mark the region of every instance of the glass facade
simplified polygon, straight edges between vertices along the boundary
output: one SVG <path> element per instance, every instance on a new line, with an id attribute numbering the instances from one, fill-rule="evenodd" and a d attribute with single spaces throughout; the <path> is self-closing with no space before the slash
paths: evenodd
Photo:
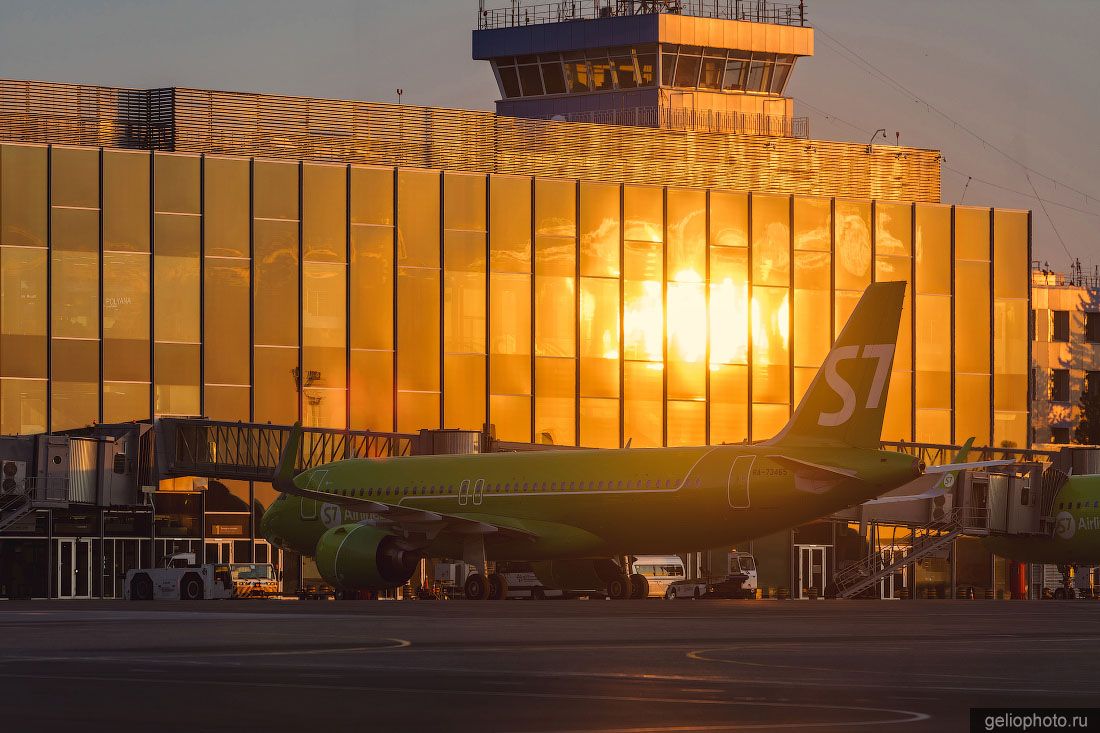
<path id="1" fill-rule="evenodd" d="M 1014 211 L 435 171 L 81 148 L 0 145 L 0 432 L 27 433 L 160 415 L 205 415 L 211 418 L 409 432 L 424 428 L 477 428 L 492 423 L 499 439 L 600 447 L 711 444 L 767 439 L 785 423 L 864 288 L 875 279 L 910 282 L 894 366 L 884 440 L 1027 444 L 1028 215 Z"/>

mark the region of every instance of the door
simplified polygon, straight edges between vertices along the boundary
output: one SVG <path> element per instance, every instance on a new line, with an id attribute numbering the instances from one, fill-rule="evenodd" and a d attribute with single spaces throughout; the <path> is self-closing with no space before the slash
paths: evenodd
<path id="1" fill-rule="evenodd" d="M 464 506 L 468 503 L 470 491 L 470 480 L 464 480 L 460 483 L 458 499 L 459 505 Z"/>
<path id="2" fill-rule="evenodd" d="M 749 497 L 749 486 L 752 466 L 755 460 L 755 456 L 739 456 L 734 460 L 729 477 L 727 489 L 729 507 L 736 509 L 748 508 L 750 504 Z"/>
<path id="3" fill-rule="evenodd" d="M 901 599 L 901 590 L 908 587 L 908 564 L 904 564 L 883 578 L 880 582 L 880 599 Z M 905 558 L 907 552 L 905 547 L 892 546 L 881 549 L 880 555 L 882 567 L 886 567 Z"/>
<path id="4" fill-rule="evenodd" d="M 798 598 L 810 598 L 810 588 L 816 589 L 817 597 L 822 599 L 824 588 L 828 581 L 828 574 L 826 560 L 827 545 L 798 545 L 797 549 L 798 553 Z"/>
<path id="5" fill-rule="evenodd" d="M 222 563 L 229 563 L 233 562 L 233 555 L 232 551 L 233 543 L 231 540 L 218 540 L 216 541 L 207 541 L 205 548 L 205 558 L 204 562 L 207 564 Z"/>
<path id="6" fill-rule="evenodd" d="M 307 521 L 316 520 L 318 516 L 318 502 L 313 499 L 303 499 L 300 502 L 300 516 L 302 520 Z M 327 470 L 316 470 L 311 475 L 306 488 L 312 490 L 320 490 L 322 483 L 328 472 Z"/>
<path id="7" fill-rule="evenodd" d="M 87 539 L 57 539 L 58 565 L 57 592 L 59 598 L 91 598 L 92 551 L 91 541 Z"/>
<path id="8" fill-rule="evenodd" d="M 473 506 L 481 505 L 483 498 L 485 486 L 485 481 L 482 479 L 478 479 L 474 484 L 471 496 Z"/>

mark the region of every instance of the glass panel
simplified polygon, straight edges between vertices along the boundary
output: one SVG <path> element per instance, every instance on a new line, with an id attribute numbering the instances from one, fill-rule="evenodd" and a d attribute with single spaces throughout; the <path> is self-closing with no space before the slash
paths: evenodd
<path id="1" fill-rule="evenodd" d="M 600 55 L 593 58 L 591 50 L 588 51 L 591 74 L 591 91 L 598 91 L 609 90 L 614 88 L 610 62 L 606 56 Z"/>
<path id="2" fill-rule="evenodd" d="M 748 439 L 748 426 L 749 380 L 747 366 L 737 366 L 726 364 L 711 364 L 711 442 L 716 445 L 725 442 L 740 442 Z"/>
<path id="3" fill-rule="evenodd" d="M 673 86 L 684 88 L 693 88 L 697 85 L 701 58 L 697 55 L 685 55 L 682 51 L 677 62 Z"/>
<path id="4" fill-rule="evenodd" d="M 786 424 L 789 418 L 789 407 L 785 405 L 763 404 L 752 404 L 752 437 L 754 441 L 764 440 L 775 436 Z"/>
<path id="5" fill-rule="evenodd" d="M 347 269 L 345 263 L 307 262 L 303 264 L 302 278 L 303 294 L 303 368 L 305 376 L 303 387 L 303 416 L 306 425 L 334 428 L 346 428 L 346 402 L 347 342 L 346 331 L 347 321 L 346 285 Z"/>
<path id="6" fill-rule="evenodd" d="M 304 164 L 302 168 L 302 205 L 303 209 L 302 230 L 303 260 L 317 262 L 345 262 L 347 258 L 346 252 L 347 210 L 347 169 L 343 166 Z"/>
<path id="7" fill-rule="evenodd" d="M 875 205 L 876 215 L 876 256 L 910 256 L 912 252 L 911 241 L 912 209 L 911 205 L 879 202 Z"/>
<path id="8" fill-rule="evenodd" d="M 617 185 L 580 183 L 580 263 L 582 275 L 609 277 L 619 277 L 620 213 L 620 189 Z"/>
<path id="9" fill-rule="evenodd" d="M 753 403 L 789 403 L 789 316 L 788 290 L 783 288 L 763 287 L 753 287 L 752 308 Z M 754 422 L 753 439 L 768 437 L 773 433 L 758 433 Z"/>
<path id="10" fill-rule="evenodd" d="M 918 295 L 916 301 L 916 397 L 917 410 L 927 409 L 950 410 L 951 404 L 951 296 L 929 295 Z M 935 442 L 951 442 L 950 429 Z"/>
<path id="11" fill-rule="evenodd" d="M 199 364 L 200 360 L 200 348 L 199 344 L 157 343 L 155 347 L 155 363 L 154 412 L 158 415 L 174 415 L 195 416 L 200 414 Z"/>
<path id="12" fill-rule="evenodd" d="M 738 91 L 743 89 L 743 77 L 748 65 L 746 61 L 735 58 L 731 58 L 726 61 L 723 76 L 722 88 L 728 91 Z"/>
<path id="13" fill-rule="evenodd" d="M 352 227 L 351 278 L 351 342 L 353 348 L 380 349 L 393 349 L 393 271 L 394 231 L 393 227 L 356 225 Z"/>
<path id="14" fill-rule="evenodd" d="M 633 57 L 627 55 L 613 57 L 611 61 L 614 68 L 617 84 L 620 89 L 627 89 L 637 87 L 638 83 Z"/>
<path id="15" fill-rule="evenodd" d="M 115 251 L 148 252 L 150 231 L 149 213 L 150 154 L 142 152 L 128 152 L 109 150 L 103 153 L 103 250 Z"/>
<path id="16" fill-rule="evenodd" d="M 298 349 L 292 347 L 264 346 L 256 345 L 254 354 L 255 372 L 254 392 L 255 396 L 254 418 L 256 422 L 271 422 L 279 424 L 290 424 L 298 419 L 297 391 Z"/>
<path id="17" fill-rule="evenodd" d="M 632 360 L 662 362 L 664 358 L 662 342 L 664 337 L 664 313 L 662 292 L 663 272 L 663 246 L 659 243 L 635 242 L 629 241 L 625 244 L 624 320 L 624 342 L 625 358 Z"/>
<path id="18" fill-rule="evenodd" d="M 955 368 L 959 372 L 988 374 L 990 370 L 990 321 L 989 267 L 987 263 L 960 261 L 956 265 L 955 327 Z"/>
<path id="19" fill-rule="evenodd" d="M 994 335 L 994 444 L 999 446 L 1022 447 L 1027 444 L 1028 343 L 1029 335 L 1028 312 L 1028 215 L 1024 212 L 995 211 L 994 216 L 994 291 L 995 295 L 993 331 Z"/>
<path id="20" fill-rule="evenodd" d="M 195 343 L 200 342 L 200 216 L 157 213 L 155 217 L 154 252 L 154 333 L 156 340 Z"/>
<path id="21" fill-rule="evenodd" d="M 103 420 L 107 423 L 146 419 L 150 417 L 150 384 L 146 382 L 105 382 L 103 384 Z"/>
<path id="22" fill-rule="evenodd" d="M 828 319 L 831 307 L 830 264 L 831 259 L 829 251 L 795 251 L 794 329 L 793 356 L 795 366 L 816 369 L 823 363 L 831 345 L 829 325 L 821 322 Z"/>
<path id="23" fill-rule="evenodd" d="M 46 249 L 2 247 L 0 251 L 0 376 L 46 377 Z"/>
<path id="24" fill-rule="evenodd" d="M 705 391 L 705 368 L 707 333 L 707 310 L 705 284 L 701 283 L 668 283 L 668 337 L 669 397 L 688 399 L 703 398 Z"/>
<path id="25" fill-rule="evenodd" d="M 204 388 L 204 415 L 212 420 L 249 421 L 251 410 L 251 388 L 247 386 L 228 386 L 207 384 Z"/>
<path id="26" fill-rule="evenodd" d="M 710 197 L 710 238 L 712 246 L 739 247 L 748 247 L 748 195 L 716 191 L 712 191 Z"/>
<path id="27" fill-rule="evenodd" d="M 561 63 L 556 61 L 551 63 L 542 63 L 541 68 L 546 94 L 562 94 L 566 92 L 565 79 Z"/>
<path id="28" fill-rule="evenodd" d="M 440 399 L 440 392 L 403 392 L 399 391 L 397 397 L 397 408 L 398 412 L 397 427 L 398 432 L 417 432 L 421 429 L 433 429 L 439 427 Z"/>
<path id="29" fill-rule="evenodd" d="M 543 90 L 540 72 L 538 64 L 531 64 L 529 65 L 522 65 L 517 68 L 523 96 L 542 96 Z"/>
<path id="30" fill-rule="evenodd" d="M 397 386 L 399 390 L 426 392 L 438 392 L 440 387 L 440 270 L 427 268 L 400 267 L 398 273 L 397 349 L 398 353 Z M 435 419 L 418 427 L 429 427 L 438 423 L 438 413 Z M 410 424 L 399 411 L 398 423 Z M 418 414 L 425 401 L 421 401 L 410 419 Z"/>
<path id="31" fill-rule="evenodd" d="M 842 201 L 838 199 L 835 203 L 835 281 L 837 290 L 844 290 L 862 292 L 870 282 L 871 272 L 871 222 L 869 202 Z"/>
<path id="32" fill-rule="evenodd" d="M 99 150 L 63 147 L 53 147 L 51 151 L 51 202 L 53 206 L 76 207 L 99 209 Z M 4 155 L 0 150 L 0 159 Z M 54 233 L 56 245 L 56 230 Z"/>
<path id="33" fill-rule="evenodd" d="M 513 98 L 521 96 L 521 92 L 516 67 L 512 66 L 498 66 L 497 69 L 499 74 L 502 92 L 505 98 Z"/>
<path id="34" fill-rule="evenodd" d="M 912 370 L 894 370 L 891 375 L 882 431 L 882 439 L 890 441 L 912 441 Z"/>
<path id="35" fill-rule="evenodd" d="M 794 203 L 794 250 L 829 252 L 831 248 L 831 202 L 827 199 L 796 197 Z M 796 267 L 796 281 L 798 276 Z"/>
<path id="36" fill-rule="evenodd" d="M 608 399 L 581 397 L 580 406 L 581 425 L 580 444 L 584 446 L 599 448 L 619 448 L 619 422 L 618 399 Z"/>
<path id="37" fill-rule="evenodd" d="M 0 146 L 0 245 L 9 245 L 31 247 L 46 247 L 48 206 L 47 197 L 47 148 L 43 146 L 5 144 Z"/>
<path id="38" fill-rule="evenodd" d="M 699 79 L 699 87 L 703 89 L 709 89 L 716 90 L 720 88 L 722 83 L 725 64 L 725 58 L 708 57 L 704 57 L 702 63 Z"/>
<path id="39" fill-rule="evenodd" d="M 0 378 L 0 434 L 9 435 L 43 433 L 47 430 L 46 413 L 46 397 L 47 383 L 45 379 L 36 380 L 24 379 Z"/>
<path id="40" fill-rule="evenodd" d="M 144 254 L 105 252 L 103 258 L 103 354 L 104 380 L 146 382 L 150 380 L 150 362 L 149 345 L 150 327 L 149 256 Z M 145 388 L 146 402 L 141 412 L 141 416 L 148 416 L 148 387 Z"/>
<path id="41" fill-rule="evenodd" d="M 530 442 L 531 438 L 531 398 L 527 396 L 503 395 L 491 395 L 490 400 L 490 421 L 494 426 L 498 440 Z"/>
<path id="42" fill-rule="evenodd" d="M 590 84 L 590 76 L 587 61 L 583 59 L 576 59 L 572 60 L 567 60 L 564 64 L 565 75 L 568 88 L 571 93 L 581 93 L 591 91 Z"/>
<path id="43" fill-rule="evenodd" d="M 576 360 L 569 358 L 536 357 L 535 442 L 546 444 L 567 445 L 576 445 L 575 416 L 575 398 Z"/>
<path id="44" fill-rule="evenodd" d="M 493 175 L 490 179 L 490 268 L 495 272 L 529 273 L 531 269 L 531 179 Z"/>
<path id="45" fill-rule="evenodd" d="M 486 339 L 486 322 L 485 318 L 486 298 L 486 278 L 483 268 L 481 271 L 447 270 L 444 279 L 444 348 L 446 353 L 485 353 Z"/>
<path id="46" fill-rule="evenodd" d="M 398 172 L 398 263 L 403 266 L 440 267 L 440 207 L 439 174 L 434 172 L 402 170 Z"/>
<path id="47" fill-rule="evenodd" d="M 955 257 L 959 260 L 969 260 L 988 261 L 990 252 L 989 245 L 989 217 L 990 213 L 988 209 L 975 209 L 963 207 L 955 207 Z"/>
<path id="48" fill-rule="evenodd" d="M 444 227 L 449 230 L 454 229 L 473 231 L 486 231 L 486 180 L 484 176 L 447 173 L 444 177 Z"/>
<path id="49" fill-rule="evenodd" d="M 664 240 L 663 229 L 663 189 L 652 187 L 625 186 L 623 190 L 624 239 L 645 242 L 660 242 Z"/>
<path id="50" fill-rule="evenodd" d="M 701 401 L 670 401 L 668 405 L 668 446 L 699 446 L 706 444 L 706 404 Z"/>
<path id="51" fill-rule="evenodd" d="M 1007 211 L 996 211 L 994 226 L 994 293 L 997 298 L 1028 298 L 1028 263 L 1028 216 L 1027 212 Z"/>
<path id="52" fill-rule="evenodd" d="M 580 318 L 581 396 L 603 397 L 619 399 L 619 293 L 617 280 L 581 277 Z"/>
<path id="53" fill-rule="evenodd" d="M 295 163 L 257 160 L 253 164 L 254 168 L 253 195 L 253 217 L 260 219 L 272 219 L 295 220 L 299 218 L 298 210 L 299 196 L 298 188 L 299 180 L 299 166 Z"/>
<path id="54" fill-rule="evenodd" d="M 52 286 L 51 290 L 53 329 L 53 337 L 99 339 L 99 259 L 97 251 L 65 251 L 55 247 L 52 256 Z"/>
<path id="55" fill-rule="evenodd" d="M 444 420 L 443 427 L 473 430 L 480 430 L 485 420 L 486 403 L 485 376 L 486 361 L 484 354 L 446 354 L 444 358 L 444 383 L 446 387 L 444 394 Z"/>
<path id="56" fill-rule="evenodd" d="M 706 196 L 704 191 L 668 189 L 668 246 L 667 251 L 669 280 L 675 282 L 704 283 L 706 269 L 706 240 L 707 232 L 706 209 Z"/>
<path id="57" fill-rule="evenodd" d="M 950 207 L 936 205 L 916 204 L 916 291 L 920 293 L 949 295 L 951 291 L 951 282 Z"/>
<path id="58" fill-rule="evenodd" d="M 248 385 L 250 381 L 249 357 L 250 339 L 249 266 L 247 260 L 207 257 L 205 271 L 205 328 L 204 339 L 205 377 L 207 384 L 225 384 Z M 206 401 L 207 413 L 214 405 L 208 392 Z"/>
<path id="59" fill-rule="evenodd" d="M 493 273 L 491 277 L 490 298 L 490 352 L 491 356 L 490 391 L 494 394 L 531 395 L 531 293 L 530 276 L 517 274 Z"/>
<path id="60" fill-rule="evenodd" d="M 749 324 L 748 281 L 748 254 L 746 248 L 711 247 L 711 265 L 710 303 L 711 311 L 711 365 L 735 363 L 747 364 Z"/>
<path id="61" fill-rule="evenodd" d="M 786 197 L 763 195 L 754 195 L 752 199 L 752 242 L 753 282 L 754 286 L 767 285 L 789 287 L 790 271 L 790 199 Z"/>
<path id="62" fill-rule="evenodd" d="M 255 220 L 254 225 L 254 255 L 255 287 L 254 293 L 255 343 L 265 345 L 298 346 L 298 305 L 299 271 L 298 223 L 293 221 Z"/>
<path id="63" fill-rule="evenodd" d="M 248 160 L 216 158 L 208 155 L 204 162 L 204 249 L 207 256 L 249 257 L 249 164 Z"/>
<path id="64" fill-rule="evenodd" d="M 572 357 L 576 355 L 576 311 L 575 268 L 576 240 L 557 237 L 541 237 L 536 241 L 535 286 L 536 311 L 535 330 L 535 347 L 537 356 L 547 356 Z"/>
<path id="65" fill-rule="evenodd" d="M 52 223 L 52 249 L 98 253 L 99 245 L 99 209 L 71 209 L 55 207 L 51 209 Z"/>
<path id="66" fill-rule="evenodd" d="M 361 430 L 392 431 L 394 427 L 394 411 L 393 355 L 392 351 L 373 351 L 353 350 L 351 355 L 352 365 L 350 388 L 351 392 L 351 428 Z"/>
<path id="67" fill-rule="evenodd" d="M 624 438 L 631 441 L 632 447 L 660 447 L 663 442 L 662 418 L 663 414 L 663 371 L 660 363 L 626 362 L 624 374 Z"/>
<path id="68" fill-rule="evenodd" d="M 394 222 L 393 214 L 394 174 L 393 169 L 362 166 L 351 166 L 351 224 L 367 224 L 392 226 Z"/>
<path id="69" fill-rule="evenodd" d="M 656 54 L 652 53 L 638 53 L 637 56 L 639 85 L 645 87 L 653 86 L 656 82 L 656 76 L 655 72 L 656 66 Z"/>
<path id="70" fill-rule="evenodd" d="M 200 157 L 193 155 L 170 154 L 157 152 L 154 156 L 154 210 L 158 212 L 194 214 L 200 214 Z"/>
<path id="71" fill-rule="evenodd" d="M 961 441 L 973 436 L 975 439 L 975 445 L 987 445 L 990 440 L 990 380 L 989 375 L 956 373 L 956 389 L 958 395 L 966 395 L 965 399 L 956 399 L 955 412 L 955 439 Z"/>
<path id="72" fill-rule="evenodd" d="M 565 237 L 572 239 L 576 237 L 577 207 L 577 186 L 575 182 L 544 179 L 535 179 L 536 210 L 535 229 L 537 236 Z"/>
<path id="73" fill-rule="evenodd" d="M 99 340 L 55 339 L 53 343 L 52 354 L 53 363 L 52 380 L 51 429 L 55 431 L 87 426 L 98 420 L 99 408 Z"/>

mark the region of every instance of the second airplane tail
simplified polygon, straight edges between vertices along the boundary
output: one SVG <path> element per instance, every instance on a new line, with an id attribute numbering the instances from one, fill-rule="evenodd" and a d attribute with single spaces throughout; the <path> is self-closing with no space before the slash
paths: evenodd
<path id="1" fill-rule="evenodd" d="M 786 427 L 767 443 L 773 445 L 844 445 L 869 448 L 879 447 L 892 366 L 906 286 L 906 282 L 880 282 L 871 284 L 864 293 Z"/>

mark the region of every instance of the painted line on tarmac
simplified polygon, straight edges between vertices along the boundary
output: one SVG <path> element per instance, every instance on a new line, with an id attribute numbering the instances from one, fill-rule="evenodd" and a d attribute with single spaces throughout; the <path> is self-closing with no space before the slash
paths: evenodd
<path id="1" fill-rule="evenodd" d="M 684 726 L 664 728 L 588 729 L 567 730 L 561 733 L 624 733 L 650 731 L 766 729 L 857 726 L 912 723 L 931 719 L 928 714 L 908 710 L 876 707 L 780 702 L 776 703 L 738 700 L 718 700 L 706 698 L 669 698 L 615 695 L 595 695 L 591 694 L 419 687 L 415 688 L 344 685 L 322 685 L 286 682 L 243 681 L 146 677 L 9 674 L 0 673 L 0 678 L 24 679 L 61 680 L 81 682 L 110 682 L 157 683 L 184 686 L 188 685 L 203 686 L 290 689 L 309 689 L 328 692 L 355 692 L 409 694 L 421 696 L 425 693 L 438 693 L 457 696 L 512 697 L 558 700 L 580 700 L 594 702 L 614 702 L 689 705 L 709 705 L 729 707 L 764 707 L 784 709 L 825 710 L 878 713 L 887 713 L 897 717 L 885 719 L 828 722 L 818 721 L 790 723 L 705 726 Z"/>
<path id="2" fill-rule="evenodd" d="M 143 661 L 154 662 L 161 664 L 186 664 L 193 665 L 205 663 L 194 660 L 194 657 L 220 657 L 218 658 L 305 656 L 386 651 L 409 648 L 413 645 L 411 641 L 395 638 L 387 638 L 383 640 L 395 643 L 384 646 L 368 646 L 289 650 L 225 652 L 188 651 L 188 658 L 174 659 L 170 657 L 151 657 L 140 654 L 125 656 L 97 656 L 75 655 L 30 656 L 10 655 L 0 657 L 0 661 L 47 662 L 62 661 L 111 662 L 125 662 L 130 663 Z"/>

